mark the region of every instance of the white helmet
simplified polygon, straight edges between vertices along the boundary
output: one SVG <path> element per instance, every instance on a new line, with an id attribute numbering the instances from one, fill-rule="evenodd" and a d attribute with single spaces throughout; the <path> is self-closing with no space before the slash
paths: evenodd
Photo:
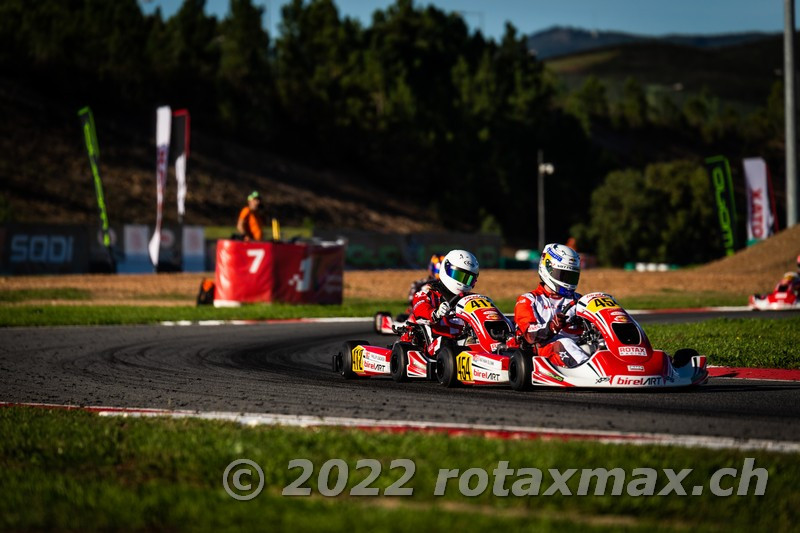
<path id="1" fill-rule="evenodd" d="M 475 256 L 470 252 L 463 250 L 453 250 L 445 255 L 439 275 L 439 278 L 446 288 L 454 295 L 471 291 L 477 280 L 479 272 L 479 265 Z"/>
<path id="2" fill-rule="evenodd" d="M 580 277 L 580 257 L 576 251 L 564 245 L 552 243 L 545 246 L 540 260 L 538 272 L 541 280 L 550 290 L 562 296 L 572 298 Z"/>

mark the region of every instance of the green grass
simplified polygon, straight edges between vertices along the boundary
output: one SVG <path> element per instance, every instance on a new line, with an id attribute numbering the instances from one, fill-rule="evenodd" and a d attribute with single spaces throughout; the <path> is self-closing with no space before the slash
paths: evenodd
<path id="1" fill-rule="evenodd" d="M 771 320 L 755 318 L 735 319 L 720 318 L 697 323 L 677 324 L 647 324 L 643 326 L 653 346 L 671 353 L 680 348 L 689 347 L 709 356 L 709 364 L 727 366 L 781 368 L 800 369 L 800 317 L 790 317 Z"/>
<path id="2" fill-rule="evenodd" d="M 25 289 L 9 290 L 0 290 L 0 302 L 7 303 L 14 303 L 33 300 L 91 300 L 91 295 L 90 291 L 76 288 L 66 287 L 62 288 Z"/>
<path id="3" fill-rule="evenodd" d="M 0 327 L 19 326 L 90 325 L 111 325 L 156 323 L 164 321 L 191 320 L 249 320 L 286 319 L 310 317 L 363 317 L 372 316 L 377 310 L 385 310 L 394 313 L 401 313 L 407 305 L 402 301 L 360 300 L 350 300 L 341 305 L 295 305 L 278 303 L 245 305 L 238 308 L 215 308 L 211 306 L 111 306 L 71 305 L 67 306 L 49 305 L 26 305 L 0 306 Z"/>
<path id="4" fill-rule="evenodd" d="M 107 418 L 84 412 L 0 407 L 0 530 L 213 530 L 380 531 L 495 530 L 670 530 L 791 531 L 800 519 L 800 456 L 793 454 L 613 445 L 580 442 L 495 440 L 414 433 L 394 434 L 338 429 L 292 429 L 263 426 L 251 428 L 232 423 L 195 420 Z M 581 468 L 624 468 L 630 482 L 634 468 L 658 469 L 657 493 L 667 484 L 663 469 L 694 469 L 682 484 L 690 494 L 694 485 L 705 485 L 703 496 L 632 496 L 593 495 L 594 483 L 587 496 L 542 495 L 552 482 L 547 469 L 579 469 L 567 484 L 571 492 L 576 494 Z M 769 476 L 765 496 L 751 495 L 722 497 L 709 493 L 709 475 L 720 468 L 742 468 L 745 457 L 755 457 L 755 467 L 767 469 Z M 390 469 L 392 459 L 413 459 L 417 470 L 406 486 L 413 489 L 412 497 L 350 496 L 348 491 L 365 478 L 370 469 L 356 469 L 358 459 L 378 459 L 381 473 L 370 486 L 383 490 L 401 476 L 403 469 Z M 258 463 L 265 473 L 265 490 L 252 501 L 235 501 L 223 491 L 222 474 L 229 462 L 245 457 Z M 509 461 L 509 469 L 538 468 L 544 473 L 540 496 L 493 496 L 493 471 L 500 461 Z M 490 474 L 488 488 L 474 498 L 460 495 L 457 478 L 449 482 L 444 496 L 433 496 L 440 469 L 482 468 Z M 336 457 L 347 462 L 349 475 L 345 490 L 337 498 L 320 496 L 318 478 L 322 464 Z M 312 488 L 312 496 L 282 496 L 282 490 L 300 475 L 300 469 L 287 469 L 290 459 L 308 459 L 316 466 L 305 486 Z M 722 487 L 737 486 L 738 479 L 727 477 Z M 518 477 L 515 472 L 503 485 L 509 490 Z M 330 487 L 334 485 L 338 470 L 333 468 Z"/>

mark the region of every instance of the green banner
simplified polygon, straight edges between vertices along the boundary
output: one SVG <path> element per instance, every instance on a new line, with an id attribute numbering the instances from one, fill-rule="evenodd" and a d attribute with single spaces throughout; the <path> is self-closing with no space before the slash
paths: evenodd
<path id="1" fill-rule="evenodd" d="M 99 145 L 97 140 L 95 124 L 92 112 L 88 106 L 81 109 L 78 113 L 82 123 L 83 131 L 93 177 L 101 222 L 102 233 L 103 237 L 103 243 L 109 250 L 109 255 L 113 258 L 110 248 L 111 244 L 110 240 L 109 227 L 107 212 L 99 169 Z"/>
<path id="2" fill-rule="evenodd" d="M 710 169 L 712 185 L 718 210 L 718 217 L 722 233 L 723 245 L 726 251 L 726 255 L 733 255 L 737 247 L 736 236 L 736 230 L 737 224 L 730 167 L 727 158 L 723 156 L 715 156 L 705 160 Z"/>

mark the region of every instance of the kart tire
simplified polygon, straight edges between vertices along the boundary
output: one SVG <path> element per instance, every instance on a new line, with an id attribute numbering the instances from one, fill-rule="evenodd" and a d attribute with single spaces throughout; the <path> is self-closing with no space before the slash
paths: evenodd
<path id="1" fill-rule="evenodd" d="M 342 346 L 340 354 L 341 360 L 341 367 L 340 374 L 346 379 L 353 379 L 359 376 L 352 369 L 352 351 L 359 345 L 364 345 L 369 343 L 367 341 L 359 340 L 354 340 L 352 341 L 346 341 Z"/>
<path id="2" fill-rule="evenodd" d="M 512 352 L 509 357 L 509 363 L 508 370 L 509 382 L 513 390 L 520 391 L 531 390 L 533 386 L 531 378 L 532 368 L 532 359 L 530 355 L 525 353 L 523 350 L 517 349 Z"/>
<path id="3" fill-rule="evenodd" d="M 697 351 L 693 349 L 685 348 L 676 351 L 672 358 L 672 364 L 674 368 L 681 368 L 685 366 L 691 362 L 692 357 L 699 355 Z"/>
<path id="4" fill-rule="evenodd" d="M 436 354 L 436 377 L 438 382 L 442 385 L 449 388 L 455 387 L 461 384 L 457 378 L 457 370 L 455 350 L 452 347 L 445 345 Z"/>
<path id="5" fill-rule="evenodd" d="M 407 372 L 408 360 L 408 351 L 415 348 L 413 344 L 404 342 L 397 342 L 393 345 L 390 363 L 390 370 L 392 377 L 395 382 L 405 382 L 409 380 Z"/>
<path id="6" fill-rule="evenodd" d="M 381 327 L 381 322 L 384 317 L 391 317 L 391 313 L 387 311 L 377 311 L 374 316 L 374 331 L 379 334 L 382 334 Z"/>

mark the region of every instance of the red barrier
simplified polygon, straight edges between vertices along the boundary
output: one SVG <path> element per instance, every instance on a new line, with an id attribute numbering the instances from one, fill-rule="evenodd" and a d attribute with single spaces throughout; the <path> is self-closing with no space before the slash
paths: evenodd
<path id="1" fill-rule="evenodd" d="M 215 305 L 222 306 L 258 302 L 283 302 L 296 303 L 341 304 L 343 289 L 342 281 L 344 261 L 344 246 L 272 242 L 248 242 L 228 240 L 219 240 L 217 244 L 215 279 Z"/>

